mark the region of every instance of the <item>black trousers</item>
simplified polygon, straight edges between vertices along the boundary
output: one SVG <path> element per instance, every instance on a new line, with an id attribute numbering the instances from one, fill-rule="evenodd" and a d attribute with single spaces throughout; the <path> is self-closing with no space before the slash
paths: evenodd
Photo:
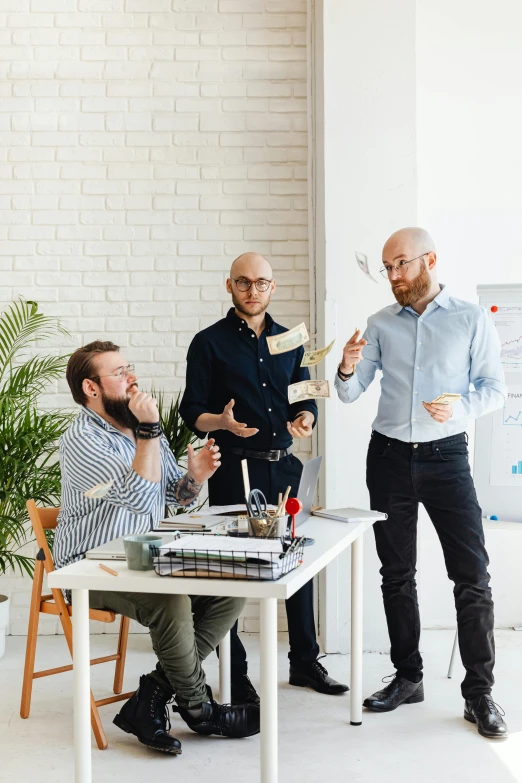
<path id="1" fill-rule="evenodd" d="M 423 664 L 419 650 L 420 622 L 415 579 L 418 503 L 423 503 L 441 541 L 448 577 L 453 581 L 460 651 L 466 674 L 461 687 L 464 698 L 471 699 L 490 693 L 494 682 L 493 673 L 495 655 L 494 640 L 494 612 L 487 568 L 489 561 L 485 547 L 482 517 L 469 467 L 466 434 L 462 434 L 426 443 L 406 443 L 373 432 L 367 456 L 367 480 L 372 508 L 388 513 L 388 519 L 373 525 L 378 555 L 381 562 L 382 590 L 391 646 L 391 660 L 399 675 L 414 681 L 421 680 Z"/>
<path id="2" fill-rule="evenodd" d="M 311 580 L 292 596 L 286 603 L 290 649 L 288 658 L 293 666 L 302 667 L 316 660 L 319 653 L 315 629 L 313 605 L 313 581 Z M 265 495 L 268 503 L 277 504 L 278 492 L 284 493 L 287 486 L 291 486 L 291 497 L 296 495 L 302 471 L 302 464 L 293 454 L 274 462 L 257 459 L 248 459 L 250 486 L 261 490 Z M 210 506 L 245 503 L 240 457 L 232 454 L 222 453 L 221 467 L 209 481 L 209 500 Z M 231 630 L 231 663 L 232 675 L 246 673 L 248 668 L 246 652 L 239 638 L 236 623 Z"/>

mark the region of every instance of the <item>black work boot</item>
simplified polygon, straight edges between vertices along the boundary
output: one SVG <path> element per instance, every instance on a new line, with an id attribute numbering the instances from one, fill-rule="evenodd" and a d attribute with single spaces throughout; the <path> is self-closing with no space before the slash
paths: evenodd
<path id="1" fill-rule="evenodd" d="M 141 743 L 156 750 L 171 754 L 181 754 L 181 744 L 179 740 L 169 734 L 170 724 L 167 705 L 172 700 L 173 696 L 165 691 L 157 681 L 149 675 L 142 675 L 140 679 L 139 687 L 114 718 L 113 723 L 124 731 L 135 735 Z"/>
<path id="2" fill-rule="evenodd" d="M 179 713 L 188 726 L 195 732 L 206 735 L 214 734 L 234 738 L 241 738 L 251 736 L 260 733 L 260 706 L 254 704 L 232 705 L 228 704 L 220 705 L 214 701 L 211 689 L 207 686 L 209 701 L 203 703 L 197 708 L 201 713 L 196 717 L 192 714 L 193 708 L 188 709 L 180 707 L 173 707 L 173 711 Z"/>
<path id="3" fill-rule="evenodd" d="M 485 694 L 473 700 L 465 700 L 464 718 L 468 721 L 477 724 L 479 734 L 489 739 L 504 738 L 508 737 L 508 728 L 503 718 L 504 713 L 500 707 L 495 703 L 490 694 Z"/>

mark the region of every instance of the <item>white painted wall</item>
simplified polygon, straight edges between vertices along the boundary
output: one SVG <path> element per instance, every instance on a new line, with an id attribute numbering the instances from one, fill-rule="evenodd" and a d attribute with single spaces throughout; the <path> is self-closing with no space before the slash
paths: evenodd
<path id="1" fill-rule="evenodd" d="M 46 314 L 59 316 L 73 336 L 65 351 L 102 336 L 120 344 L 144 383 L 173 392 L 184 386 L 186 349 L 195 332 L 222 317 L 230 303 L 223 284 L 232 259 L 248 249 L 270 256 L 279 286 L 270 312 L 289 327 L 309 318 L 307 219 L 306 0 L 12 0 L 3 1 L 0 10 L 0 308 L 19 294 L 39 302 Z M 26 633 L 30 580 L 12 576 L 0 578 L 0 591 L 12 594 L 11 633 Z M 64 381 L 46 399 L 52 405 L 69 406 L 72 402 Z M 258 630 L 258 607 L 248 606 L 244 629 Z M 42 631 L 55 633 L 57 621 L 43 617 Z M 309 441 L 296 447 L 302 455 L 310 449 Z"/>
<path id="2" fill-rule="evenodd" d="M 516 0 L 500 0 L 493 5 L 484 0 L 437 1 L 417 0 L 417 156 L 419 191 L 418 207 L 419 223 L 431 231 L 437 246 L 441 278 L 457 296 L 477 302 L 476 284 L 522 283 L 522 237 L 520 229 L 522 199 L 520 185 L 522 178 L 522 101 L 521 92 L 522 50 L 520 46 L 522 7 Z M 497 626 L 522 625 L 522 573 L 519 566 L 522 553 L 522 525 L 518 532 L 488 531 L 487 536 Z M 453 596 L 446 576 L 438 541 L 430 525 L 424 524 L 420 540 L 422 576 L 422 615 L 425 628 L 454 624 Z"/>

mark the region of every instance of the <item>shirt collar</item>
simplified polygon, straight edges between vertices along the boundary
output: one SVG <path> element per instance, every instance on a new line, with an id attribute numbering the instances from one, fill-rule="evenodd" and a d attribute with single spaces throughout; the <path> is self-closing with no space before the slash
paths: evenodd
<path id="1" fill-rule="evenodd" d="M 446 285 L 441 283 L 440 286 L 441 289 L 439 293 L 432 301 L 436 305 L 444 308 L 445 309 L 449 309 L 449 301 L 450 295 Z M 413 308 L 409 306 L 405 307 L 397 303 L 392 305 L 394 313 L 398 314 L 404 309 L 408 309 L 414 312 Z"/>
<path id="2" fill-rule="evenodd" d="M 229 309 L 226 317 L 233 325 L 237 325 L 237 324 L 242 322 L 242 319 L 237 316 L 236 312 L 234 307 Z M 268 312 L 265 312 L 265 330 L 269 331 L 274 323 L 273 319 Z"/>
<path id="3" fill-rule="evenodd" d="M 119 431 L 108 422 L 102 417 L 94 411 L 86 406 L 82 406 L 82 411 L 81 409 L 80 415 L 84 415 L 92 418 L 95 422 L 97 424 L 107 431 Z"/>

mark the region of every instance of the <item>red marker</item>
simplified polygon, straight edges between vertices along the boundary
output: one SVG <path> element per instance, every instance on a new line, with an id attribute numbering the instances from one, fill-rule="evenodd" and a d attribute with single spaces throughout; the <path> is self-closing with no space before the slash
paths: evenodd
<path id="1" fill-rule="evenodd" d="M 295 516 L 301 512 L 303 507 L 301 501 L 296 498 L 289 498 L 286 503 L 285 508 L 286 512 L 292 516 L 291 536 L 293 540 L 295 537 Z"/>
<path id="2" fill-rule="evenodd" d="M 498 311 L 498 307 L 496 306 L 491 306 L 491 312 L 496 313 Z"/>

